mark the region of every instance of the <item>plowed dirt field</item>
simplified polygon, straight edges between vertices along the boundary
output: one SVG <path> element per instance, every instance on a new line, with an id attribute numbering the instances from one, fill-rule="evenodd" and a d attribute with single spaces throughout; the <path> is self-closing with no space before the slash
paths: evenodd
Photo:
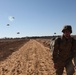
<path id="1" fill-rule="evenodd" d="M 55 75 L 55 71 L 53 67 L 53 63 L 52 61 L 51 54 L 49 46 L 46 46 L 42 44 L 42 43 L 37 40 L 32 40 L 34 39 L 30 40 L 26 43 L 22 44 L 24 45 L 19 45 L 21 46 L 17 48 L 18 49 L 14 51 L 9 55 L 8 56 L 9 50 L 3 50 L 0 54 L 0 59 L 3 59 L 1 60 L 0 61 L 0 75 Z M 15 48 L 15 47 L 12 47 L 11 49 L 10 47 L 11 51 L 12 51 L 13 48 Z M 4 58 L 6 53 L 6 55 L 8 55 L 6 58 Z M 64 75 L 66 75 L 65 72 L 64 70 Z M 6 52 L 5 54 L 2 52 Z M 6 49 L 5 47 L 4 49 Z"/>

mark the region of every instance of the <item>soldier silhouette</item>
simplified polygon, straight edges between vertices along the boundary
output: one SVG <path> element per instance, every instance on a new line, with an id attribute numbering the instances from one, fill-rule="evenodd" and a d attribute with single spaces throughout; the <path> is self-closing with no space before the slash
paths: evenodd
<path id="1" fill-rule="evenodd" d="M 75 71 L 74 69 L 76 62 L 76 43 L 75 39 L 71 36 L 72 30 L 72 29 L 71 25 L 65 25 L 62 30 L 63 35 L 60 37 L 60 44 L 58 44 L 58 38 L 55 39 L 54 48 L 52 56 L 53 57 L 54 67 L 56 71 L 56 75 L 62 75 L 65 67 L 67 75 L 73 75 Z M 75 58 L 75 61 L 74 59 L 75 64 L 73 64 L 72 59 Z"/>

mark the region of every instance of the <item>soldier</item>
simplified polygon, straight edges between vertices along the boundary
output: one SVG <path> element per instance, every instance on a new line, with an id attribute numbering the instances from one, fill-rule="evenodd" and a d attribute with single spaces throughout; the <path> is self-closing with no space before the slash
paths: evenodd
<path id="1" fill-rule="evenodd" d="M 74 65 L 72 61 L 73 57 L 75 57 L 75 58 L 75 62 L 76 62 L 76 58 L 75 55 L 76 57 L 76 51 L 75 44 L 76 46 L 75 42 L 76 43 L 74 38 L 72 36 L 71 38 L 72 29 L 71 25 L 65 25 L 63 29 L 62 30 L 63 34 L 60 39 L 60 45 L 58 42 L 58 38 L 56 39 L 55 40 L 54 48 L 53 53 L 53 57 L 54 67 L 56 70 L 56 75 L 62 75 L 65 67 L 67 75 L 73 75 L 75 71 L 74 69 Z"/>

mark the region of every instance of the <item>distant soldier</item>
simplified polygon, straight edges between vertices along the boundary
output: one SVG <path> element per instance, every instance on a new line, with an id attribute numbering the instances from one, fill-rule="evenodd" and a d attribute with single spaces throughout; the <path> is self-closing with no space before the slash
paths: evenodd
<path id="1" fill-rule="evenodd" d="M 76 64 L 76 42 L 75 39 L 73 37 L 71 37 L 71 33 L 72 33 L 72 27 L 69 25 L 65 25 L 64 28 L 62 29 L 63 35 L 61 37 L 59 42 L 59 38 L 55 39 L 55 43 L 54 43 L 54 50 L 53 50 L 53 53 L 52 56 L 53 56 L 54 67 L 56 69 L 56 75 L 62 75 L 63 74 L 64 68 L 66 69 L 66 73 L 67 73 L 67 75 L 73 75 L 74 73 L 76 71 L 74 70 L 75 64 Z M 75 64 L 73 64 L 72 59 L 74 58 L 75 60 L 74 61 L 75 61 Z M 60 43 L 59 43 L 60 42 Z"/>

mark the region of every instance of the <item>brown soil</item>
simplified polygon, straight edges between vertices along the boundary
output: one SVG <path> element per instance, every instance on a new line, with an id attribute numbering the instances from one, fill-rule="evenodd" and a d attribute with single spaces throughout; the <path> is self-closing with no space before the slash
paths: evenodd
<path id="1" fill-rule="evenodd" d="M 33 40 L 33 39 L 31 40 L 26 43 L 26 41 L 21 41 L 23 42 L 19 41 L 18 43 L 18 41 L 3 45 L 4 44 L 1 44 L 1 48 L 0 49 L 3 49 L 1 50 L 0 51 L 0 75 L 55 75 L 55 71 L 53 67 L 53 63 L 52 61 L 51 54 L 49 46 L 49 40 L 45 40 L 47 41 L 43 40 L 43 41 L 36 39 L 38 40 Z M 44 42 L 46 43 L 46 47 L 45 44 L 42 42 Z M 64 70 L 64 75 L 66 75 L 65 72 Z"/>

